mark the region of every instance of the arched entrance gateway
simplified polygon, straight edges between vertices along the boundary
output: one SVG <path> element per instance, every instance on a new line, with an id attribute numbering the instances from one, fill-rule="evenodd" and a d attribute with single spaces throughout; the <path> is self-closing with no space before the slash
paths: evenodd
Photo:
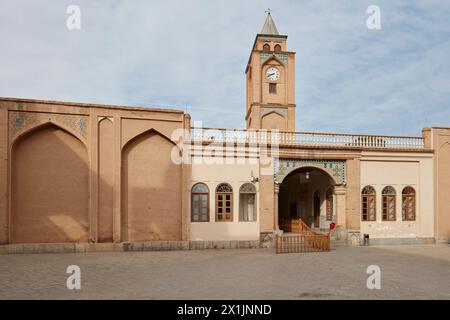
<path id="1" fill-rule="evenodd" d="M 300 219 L 313 228 L 329 228 L 329 224 L 335 220 L 335 197 L 334 193 L 335 181 L 329 174 L 320 169 L 312 167 L 303 167 L 292 171 L 285 177 L 279 187 L 278 209 L 279 215 L 279 219 Z M 283 225 L 279 223 L 280 227 Z"/>
<path id="2" fill-rule="evenodd" d="M 346 191 L 345 172 L 345 161 L 335 160 L 280 159 L 277 160 L 275 172 L 277 204 L 278 227 L 283 230 L 281 221 L 284 219 L 300 219 L 310 227 L 329 230 L 330 222 L 345 228 L 345 213 L 346 209 L 345 198 Z"/>

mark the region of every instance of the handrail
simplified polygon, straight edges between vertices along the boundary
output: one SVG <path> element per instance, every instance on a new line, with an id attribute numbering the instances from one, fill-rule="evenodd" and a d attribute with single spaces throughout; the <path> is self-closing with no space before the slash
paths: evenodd
<path id="1" fill-rule="evenodd" d="M 329 135 L 352 136 L 370 136 L 375 137 L 398 138 L 417 138 L 424 139 L 420 136 L 406 136 L 388 135 L 366 134 L 358 134 L 344 133 L 322 132 L 300 131 L 296 132 L 288 131 L 270 130 L 262 129 L 255 129 L 233 128 L 224 128 L 216 127 L 218 128 L 210 127 L 191 127 L 191 130 L 209 130 L 228 131 L 232 131 L 265 132 L 281 133 L 292 134 L 301 134 L 324 135 Z"/>
<path id="2" fill-rule="evenodd" d="M 292 232 L 292 234 L 275 235 L 275 245 L 276 253 L 296 253 L 305 252 L 330 251 L 330 233 L 326 234 L 318 233 L 313 230 L 300 219 L 286 219 L 280 218 L 280 227 L 286 232 Z"/>
<path id="3" fill-rule="evenodd" d="M 314 235 L 324 235 L 321 233 L 317 232 L 312 229 L 301 219 L 300 218 L 296 219 L 288 219 L 280 218 L 280 225 L 281 229 L 287 232 L 292 232 L 301 234 Z"/>

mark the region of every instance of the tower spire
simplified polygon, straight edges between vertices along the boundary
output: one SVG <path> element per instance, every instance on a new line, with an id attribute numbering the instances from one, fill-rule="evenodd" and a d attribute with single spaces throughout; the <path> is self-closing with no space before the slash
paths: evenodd
<path id="1" fill-rule="evenodd" d="M 264 24 L 260 33 L 260 34 L 273 35 L 279 35 L 279 33 L 273 20 L 271 16 L 271 10 L 270 8 L 265 11 L 267 14 L 267 16 Z"/>

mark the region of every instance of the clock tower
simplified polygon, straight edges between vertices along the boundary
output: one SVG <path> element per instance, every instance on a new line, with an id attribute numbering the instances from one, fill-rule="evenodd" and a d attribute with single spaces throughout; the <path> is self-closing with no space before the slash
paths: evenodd
<path id="1" fill-rule="evenodd" d="M 280 35 L 271 16 L 269 11 L 261 32 L 256 36 L 245 72 L 246 76 L 246 119 L 247 129 L 261 129 L 286 131 L 295 132 L 295 52 L 287 51 L 287 35 Z"/>

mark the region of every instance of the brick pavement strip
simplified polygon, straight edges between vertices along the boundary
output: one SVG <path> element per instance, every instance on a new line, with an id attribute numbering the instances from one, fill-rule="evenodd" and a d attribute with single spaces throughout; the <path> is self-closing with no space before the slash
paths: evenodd
<path id="1" fill-rule="evenodd" d="M 450 299 L 450 245 L 411 245 L 407 246 L 364 247 L 339 247 L 330 252 L 318 253 L 275 255 L 273 249 L 230 249 L 152 252 L 117 252 L 50 254 L 26 254 L 0 255 L 0 299 L 215 299 Z M 78 265 L 81 269 L 81 290 L 67 290 L 66 285 L 66 269 L 68 265 Z M 366 270 L 369 265 L 378 265 L 381 269 L 381 290 L 369 290 L 366 286 L 367 275 Z"/>

